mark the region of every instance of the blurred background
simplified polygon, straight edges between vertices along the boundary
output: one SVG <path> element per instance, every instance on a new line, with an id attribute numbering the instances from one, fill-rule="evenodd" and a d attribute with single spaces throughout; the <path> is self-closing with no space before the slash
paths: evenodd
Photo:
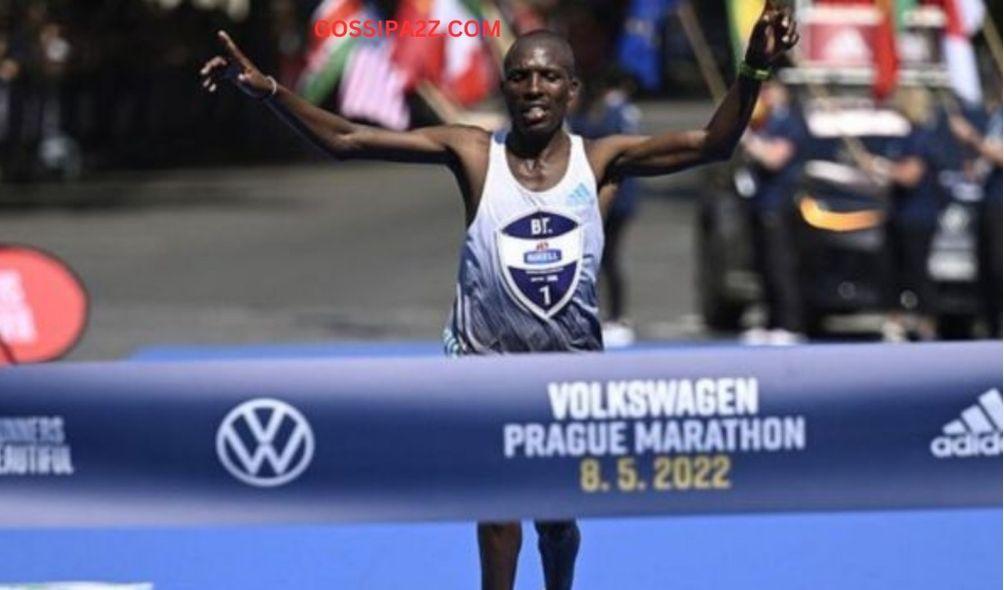
<path id="1" fill-rule="evenodd" d="M 505 123 L 497 85 L 500 57 L 515 35 L 545 26 L 568 35 L 585 89 L 567 124 L 583 136 L 701 128 L 735 75 L 759 0 L 0 0 L 0 243 L 43 249 L 71 266 L 89 293 L 89 319 L 68 360 L 442 355 L 439 339 L 452 300 L 464 220 L 459 192 L 449 171 L 430 166 L 330 161 L 314 151 L 261 104 L 228 87 L 209 95 L 199 86 L 198 69 L 219 50 L 214 33 L 225 28 L 259 68 L 315 103 L 359 121 L 399 129 L 457 121 L 493 128 Z M 764 90 L 748 131 L 730 162 L 624 185 L 609 219 L 601 295 L 607 348 L 784 345 L 805 342 L 1001 338 L 1001 3 L 981 0 L 795 0 L 802 41 Z M 665 588 L 668 580 L 686 588 L 991 588 L 1000 578 L 1000 511 L 987 509 L 586 520 L 577 582 L 583 588 Z M 5 530 L 0 537 L 0 582 L 80 579 L 155 582 L 157 588 L 245 587 L 469 588 L 478 571 L 473 529 L 466 522 L 441 524 L 149 529 L 134 528 Z M 312 23 L 336 17 L 500 21 L 500 36 L 484 39 L 317 39 Z M 22 353 L 42 337 L 42 311 L 64 307 L 51 284 L 31 294 L 6 267 L 0 247 L 0 362 L 30 362 Z M 538 558 L 527 528 L 517 588 L 542 588 Z"/>
<path id="2" fill-rule="evenodd" d="M 228 88 L 211 96 L 200 89 L 197 72 L 218 50 L 214 31 L 225 28 L 260 68 L 319 105 L 357 120 L 398 129 L 460 121 L 492 128 L 505 123 L 497 86 L 500 57 L 515 35 L 545 26 L 564 33 L 573 45 L 585 90 L 568 126 L 586 136 L 702 127 L 734 76 L 749 28 L 763 5 L 759 0 L 28 0 L 0 0 L 0 241 L 42 248 L 74 268 L 91 294 L 90 323 L 70 359 L 108 359 L 155 353 L 165 347 L 299 344 L 304 355 L 327 342 L 382 341 L 434 347 L 451 301 L 463 220 L 458 190 L 446 170 L 418 166 L 327 162 L 257 103 Z M 813 339 L 916 340 L 999 336 L 1001 296 L 1001 6 L 979 0 L 799 0 L 793 3 L 803 40 L 766 88 L 743 143 L 730 163 L 625 185 L 608 225 L 607 275 L 603 285 L 608 346 L 667 341 L 787 344 Z M 500 36 L 491 38 L 389 39 L 318 38 L 313 22 L 339 17 L 501 21 Z"/>

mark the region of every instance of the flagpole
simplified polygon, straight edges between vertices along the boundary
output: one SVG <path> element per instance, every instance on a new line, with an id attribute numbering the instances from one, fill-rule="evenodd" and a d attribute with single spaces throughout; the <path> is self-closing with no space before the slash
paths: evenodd
<path id="1" fill-rule="evenodd" d="M 982 34 L 992 56 L 996 66 L 998 75 L 1000 76 L 1004 67 L 1002 64 L 1002 49 L 1001 45 L 1002 41 L 1001 37 L 991 16 L 988 14 L 984 19 L 982 30 Z"/>
<path id="2" fill-rule="evenodd" d="M 697 59 L 699 68 L 710 93 L 715 101 L 721 100 L 727 92 L 727 86 L 715 63 L 710 47 L 703 33 L 690 0 L 683 0 L 678 4 L 677 13 L 689 43 Z"/>

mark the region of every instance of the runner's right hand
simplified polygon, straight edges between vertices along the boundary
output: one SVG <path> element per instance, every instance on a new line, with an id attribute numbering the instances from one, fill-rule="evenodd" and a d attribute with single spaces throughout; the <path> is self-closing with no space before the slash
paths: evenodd
<path id="1" fill-rule="evenodd" d="M 210 92 L 215 92 L 220 81 L 227 80 L 231 82 L 245 94 L 253 98 L 260 99 L 270 96 L 273 89 L 273 84 L 239 49 L 226 32 L 218 31 L 218 37 L 226 52 L 226 56 L 217 55 L 208 61 L 199 72 L 202 79 L 202 86 Z"/>

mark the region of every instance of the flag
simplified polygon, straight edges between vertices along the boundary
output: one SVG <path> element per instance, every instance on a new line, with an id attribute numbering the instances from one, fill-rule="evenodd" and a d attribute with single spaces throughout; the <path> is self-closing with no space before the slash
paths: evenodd
<path id="1" fill-rule="evenodd" d="M 405 101 L 406 75 L 396 67 L 391 58 L 392 46 L 385 38 L 365 39 L 357 45 L 348 57 L 344 75 L 339 90 L 339 109 L 341 114 L 347 117 L 368 120 L 387 128 L 400 130 L 408 128 L 410 121 L 410 112 Z"/>
<path id="2" fill-rule="evenodd" d="M 322 32 L 329 30 L 333 21 L 376 20 L 377 16 L 359 0 L 323 0 L 314 11 L 311 20 L 311 31 L 306 66 L 298 84 L 299 93 L 315 104 L 323 104 L 338 89 L 337 96 L 339 113 L 349 118 L 364 119 L 391 129 L 406 129 L 410 123 L 410 114 L 405 99 L 405 77 L 391 61 L 392 42 L 383 37 L 370 38 L 328 35 L 319 37 L 314 25 L 325 20 L 329 26 L 318 29 Z"/>
<path id="3" fill-rule="evenodd" d="M 497 67 L 489 48 L 482 37 L 464 35 L 447 37 L 445 28 L 452 21 L 466 22 L 470 20 L 484 21 L 484 13 L 479 0 L 402 0 L 396 18 L 401 22 L 439 22 L 439 37 L 409 37 L 399 36 L 396 40 L 393 56 L 394 61 L 406 75 L 408 89 L 414 88 L 420 81 L 430 81 L 448 96 L 462 105 L 469 105 L 479 102 L 488 96 L 497 82 Z"/>
<path id="4" fill-rule="evenodd" d="M 873 87 L 873 91 L 876 97 L 880 99 L 886 98 L 896 89 L 898 81 L 899 63 L 897 44 L 897 23 L 900 19 L 897 16 L 895 0 L 876 0 L 876 4 L 881 14 L 881 18 L 875 33 L 873 54 L 875 73 Z"/>
<path id="5" fill-rule="evenodd" d="M 743 61 L 748 41 L 753 28 L 764 7 L 764 0 L 728 0 L 727 8 L 736 68 Z"/>
<path id="6" fill-rule="evenodd" d="M 978 104 L 982 102 L 982 92 L 975 52 L 970 37 L 979 29 L 986 15 L 986 9 L 981 0 L 938 0 L 945 14 L 946 25 L 942 43 L 950 82 L 954 91 L 962 101 L 971 104 Z"/>
<path id="7" fill-rule="evenodd" d="M 315 24 L 323 20 L 329 23 L 340 20 L 346 21 L 361 18 L 363 14 L 363 7 L 360 0 L 323 0 L 312 13 L 306 64 L 297 85 L 298 93 L 314 104 L 321 104 L 332 94 L 342 74 L 353 47 L 358 40 L 347 36 L 338 37 L 331 35 L 320 38 L 315 32 Z"/>
<path id="8" fill-rule="evenodd" d="M 495 64 L 488 47 L 482 38 L 465 35 L 446 38 L 444 50 L 443 89 L 462 105 L 471 105 L 484 99 L 491 91 L 497 80 L 498 69 Z M 436 0 L 433 12 L 434 17 L 445 23 L 455 20 L 463 22 L 470 20 L 484 21 L 483 14 L 477 1 L 445 0 Z"/>
<path id="9" fill-rule="evenodd" d="M 818 3 L 828 5 L 844 5 L 873 6 L 879 15 L 879 21 L 872 34 L 871 39 L 872 60 L 874 69 L 873 92 L 877 99 L 887 98 L 897 87 L 899 75 L 898 31 L 903 21 L 903 12 L 912 4 L 913 0 L 825 0 Z"/>
<path id="10" fill-rule="evenodd" d="M 408 89 L 414 88 L 421 80 L 439 81 L 442 69 L 444 44 L 441 40 L 428 37 L 408 36 L 401 36 L 395 40 L 392 58 L 406 76 Z M 400 0 L 395 18 L 399 22 L 428 22 L 433 18 L 432 11 L 435 0 Z"/>
<path id="11" fill-rule="evenodd" d="M 632 0 L 628 10 L 623 32 L 618 46 L 618 56 L 620 67 L 625 71 L 634 75 L 642 87 L 651 90 L 657 89 L 661 79 L 658 34 L 659 28 L 668 12 L 676 6 L 678 0 Z M 744 2 L 748 0 L 732 0 Z"/>

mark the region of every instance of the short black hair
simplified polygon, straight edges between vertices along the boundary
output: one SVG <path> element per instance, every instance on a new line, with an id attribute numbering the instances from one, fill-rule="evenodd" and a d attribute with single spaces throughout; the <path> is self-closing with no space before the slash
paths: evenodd
<path id="1" fill-rule="evenodd" d="M 559 63 L 571 77 L 575 77 L 575 61 L 573 52 L 569 43 L 562 35 L 546 29 L 538 29 L 519 36 L 507 52 L 503 61 L 503 67 L 507 72 L 510 67 L 511 61 L 518 52 L 530 47 L 542 44 L 550 45 Z"/>

